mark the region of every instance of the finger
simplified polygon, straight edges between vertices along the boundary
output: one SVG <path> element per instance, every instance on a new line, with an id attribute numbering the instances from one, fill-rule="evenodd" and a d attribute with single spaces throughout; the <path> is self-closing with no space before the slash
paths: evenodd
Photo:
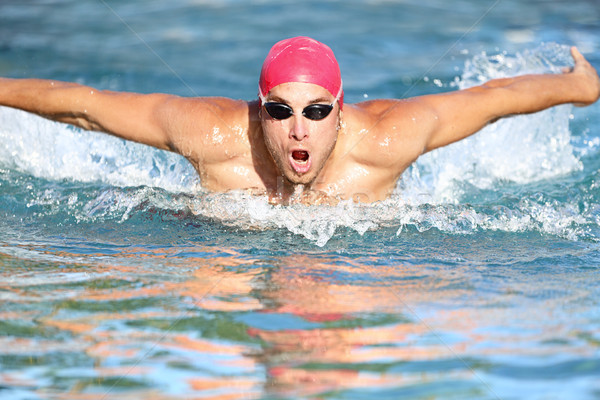
<path id="1" fill-rule="evenodd" d="M 577 63 L 577 62 L 585 59 L 583 55 L 581 53 L 577 48 L 576 46 L 572 46 L 571 49 L 571 54 L 575 62 Z"/>

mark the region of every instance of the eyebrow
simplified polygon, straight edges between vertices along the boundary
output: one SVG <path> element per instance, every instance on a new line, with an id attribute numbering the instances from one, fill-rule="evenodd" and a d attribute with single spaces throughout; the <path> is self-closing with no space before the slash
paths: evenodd
<path id="1" fill-rule="evenodd" d="M 323 103 L 330 104 L 330 102 L 328 98 L 324 97 L 319 97 L 308 102 L 309 105 Z M 289 104 L 286 100 L 277 96 L 273 96 L 266 100 L 269 102 L 276 102 L 280 103 Z"/>
<path id="2" fill-rule="evenodd" d="M 330 104 L 330 102 L 328 98 L 324 97 L 319 97 L 321 98 L 318 98 L 308 103 L 310 104 L 325 103 Z"/>

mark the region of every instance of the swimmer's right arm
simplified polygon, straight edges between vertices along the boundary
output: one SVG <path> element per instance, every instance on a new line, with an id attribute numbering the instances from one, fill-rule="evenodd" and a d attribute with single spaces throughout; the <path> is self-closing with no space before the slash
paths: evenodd
<path id="1" fill-rule="evenodd" d="M 210 113 L 213 101 L 201 99 L 189 99 L 167 94 L 142 94 L 122 92 L 105 91 L 74 83 L 36 79 L 18 79 L 0 78 L 0 105 L 20 109 L 56 121 L 70 124 L 86 130 L 100 131 L 125 139 L 163 149 L 182 153 L 182 149 L 178 147 L 186 125 L 190 124 L 183 116 L 182 109 L 192 106 L 196 115 L 210 114 L 194 121 L 195 129 L 203 129 L 202 123 L 212 124 Z"/>

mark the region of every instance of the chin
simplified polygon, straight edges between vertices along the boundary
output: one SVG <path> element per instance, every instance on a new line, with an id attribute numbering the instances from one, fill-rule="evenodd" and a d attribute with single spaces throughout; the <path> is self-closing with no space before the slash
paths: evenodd
<path id="1" fill-rule="evenodd" d="M 285 178 L 292 184 L 295 185 L 309 185 L 313 183 L 316 178 L 316 174 L 312 173 L 309 172 L 305 174 L 299 175 L 293 172 L 289 172 L 291 173 L 286 174 Z"/>
<path id="2" fill-rule="evenodd" d="M 292 176 L 286 176 L 286 178 L 291 184 L 296 185 L 308 185 L 310 184 L 314 181 L 314 177 L 313 177 L 305 175 L 300 176 L 294 175 Z"/>

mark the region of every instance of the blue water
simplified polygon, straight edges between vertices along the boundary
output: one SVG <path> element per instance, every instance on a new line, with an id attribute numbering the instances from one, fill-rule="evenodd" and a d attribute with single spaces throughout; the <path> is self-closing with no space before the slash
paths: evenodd
<path id="1" fill-rule="evenodd" d="M 205 192 L 192 168 L 181 157 L 95 133 L 84 132 L 12 109 L 0 108 L 0 399 L 8 399 L 532 399 L 600 399 L 600 188 L 600 105 L 585 108 L 563 106 L 534 115 L 505 119 L 465 141 L 426 155 L 403 175 L 392 198 L 373 206 L 344 203 L 337 206 L 271 206 L 265 199 L 240 193 L 214 194 Z M 600 8 L 595 0 L 549 1 L 496 0 L 350 1 L 195 0 L 143 1 L 1 1 L 0 6 L 0 76 L 46 78 L 80 82 L 100 89 L 253 99 L 260 66 L 270 46 L 280 38 L 305 34 L 331 45 L 341 65 L 347 102 L 384 97 L 398 98 L 455 90 L 492 78 L 531 72 L 557 72 L 570 62 L 568 46 L 576 44 L 597 69 L 600 65 Z"/>

